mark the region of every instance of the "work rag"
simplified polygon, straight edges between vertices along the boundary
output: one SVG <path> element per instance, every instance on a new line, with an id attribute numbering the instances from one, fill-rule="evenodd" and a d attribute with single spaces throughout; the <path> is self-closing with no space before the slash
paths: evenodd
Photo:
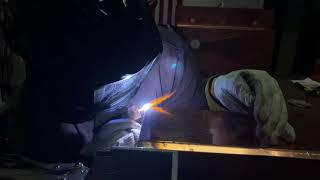
<path id="1" fill-rule="evenodd" d="M 279 140 L 283 140 L 289 142 L 294 142 L 296 135 L 294 129 L 288 122 L 288 114 L 285 100 L 281 90 L 276 80 L 270 76 L 267 72 L 259 70 L 238 70 L 225 75 L 210 78 L 207 82 L 206 89 L 206 97 L 210 110 L 217 111 L 231 111 L 249 115 L 253 115 L 257 125 L 256 128 L 256 134 L 262 144 L 269 145 L 267 144 L 275 145 L 279 143 Z"/>

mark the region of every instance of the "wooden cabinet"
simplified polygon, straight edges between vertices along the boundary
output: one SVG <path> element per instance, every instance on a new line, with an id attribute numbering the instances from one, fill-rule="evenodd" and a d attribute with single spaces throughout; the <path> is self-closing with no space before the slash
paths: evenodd
<path id="1" fill-rule="evenodd" d="M 178 30 L 184 37 L 190 45 L 196 58 L 199 67 L 202 73 L 206 75 L 227 73 L 233 70 L 250 68 L 251 69 L 261 69 L 271 71 L 272 66 L 273 46 L 273 41 L 274 33 L 272 29 L 272 22 L 273 18 L 272 11 L 266 10 L 235 9 L 227 8 L 192 7 L 181 6 L 177 8 L 176 21 Z"/>

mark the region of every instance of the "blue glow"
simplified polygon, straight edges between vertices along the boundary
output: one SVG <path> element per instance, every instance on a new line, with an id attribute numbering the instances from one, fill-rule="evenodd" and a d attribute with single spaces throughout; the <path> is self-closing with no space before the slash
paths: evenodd
<path id="1" fill-rule="evenodd" d="M 174 69 L 178 66 L 177 65 L 176 63 L 172 64 L 171 63 L 171 68 Z"/>

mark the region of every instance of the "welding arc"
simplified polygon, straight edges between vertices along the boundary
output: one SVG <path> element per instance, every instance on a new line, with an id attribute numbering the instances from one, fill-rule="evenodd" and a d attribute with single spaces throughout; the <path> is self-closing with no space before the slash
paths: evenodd
<path id="1" fill-rule="evenodd" d="M 157 112 L 162 113 L 167 115 L 171 115 L 172 114 L 168 112 L 160 107 L 156 106 L 159 104 L 170 98 L 172 95 L 173 97 L 174 92 L 173 92 L 171 93 L 170 93 L 155 99 L 150 102 L 151 108 L 153 110 Z"/>
<path id="2" fill-rule="evenodd" d="M 152 107 L 157 105 L 163 102 L 171 97 L 174 93 L 173 91 L 172 93 L 170 93 L 155 99 L 150 102 L 150 103 Z"/>
<path id="3" fill-rule="evenodd" d="M 160 107 L 154 106 L 155 107 L 151 107 L 151 109 L 157 112 L 167 115 L 171 115 L 171 113 L 169 113 L 169 112 L 165 110 Z"/>

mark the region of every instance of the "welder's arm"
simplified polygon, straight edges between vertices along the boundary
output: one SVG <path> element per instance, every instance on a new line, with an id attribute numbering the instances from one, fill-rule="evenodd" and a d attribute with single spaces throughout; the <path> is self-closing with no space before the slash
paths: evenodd
<path id="1" fill-rule="evenodd" d="M 280 139 L 289 142 L 293 142 L 295 139 L 295 132 L 291 125 L 287 122 L 288 118 L 286 103 L 281 90 L 276 80 L 271 77 L 267 72 L 256 70 L 238 70 L 225 75 L 220 76 L 211 81 L 212 87 L 210 90 L 210 94 L 215 98 L 229 111 L 253 115 L 257 123 L 256 132 L 257 137 L 259 138 L 262 144 L 278 144 Z"/>

